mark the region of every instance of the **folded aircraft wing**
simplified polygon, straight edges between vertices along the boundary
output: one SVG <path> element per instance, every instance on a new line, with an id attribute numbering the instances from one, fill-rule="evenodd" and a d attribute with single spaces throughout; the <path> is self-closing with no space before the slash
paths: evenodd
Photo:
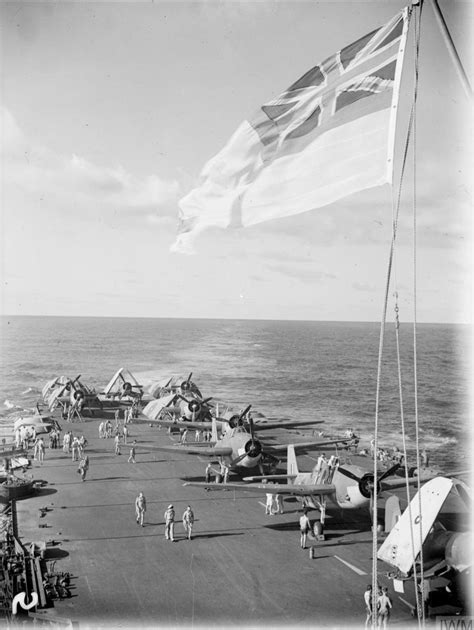
<path id="1" fill-rule="evenodd" d="M 259 494 L 276 494 L 292 496 L 300 496 L 327 495 L 335 493 L 336 489 L 333 484 L 269 484 L 265 483 L 257 484 L 233 483 L 217 484 L 201 482 L 185 482 L 183 486 L 192 486 L 226 490 L 240 490 L 246 492 L 251 492 Z"/>
<path id="2" fill-rule="evenodd" d="M 171 406 L 175 397 L 175 394 L 170 394 L 157 399 L 155 399 L 149 402 L 143 409 L 143 415 L 144 415 L 151 420 L 156 420 L 164 408 Z"/>
<path id="3" fill-rule="evenodd" d="M 177 454 L 189 454 L 206 456 L 210 457 L 232 455 L 232 448 L 228 447 L 217 447 L 201 446 L 197 445 L 202 443 L 196 443 L 196 445 L 183 446 L 179 445 L 171 446 L 158 446 L 160 445 L 147 446 L 146 448 L 150 450 L 165 451 Z"/>

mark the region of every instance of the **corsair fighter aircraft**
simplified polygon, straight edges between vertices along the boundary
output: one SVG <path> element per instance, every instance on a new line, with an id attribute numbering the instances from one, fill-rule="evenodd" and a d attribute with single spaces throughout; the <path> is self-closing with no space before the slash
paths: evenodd
<path id="1" fill-rule="evenodd" d="M 243 426 L 229 427 L 222 437 L 218 439 L 216 418 L 212 418 L 212 437 L 211 442 L 186 443 L 174 446 L 153 446 L 151 449 L 176 453 L 185 453 L 204 456 L 224 462 L 233 470 L 240 468 L 253 468 L 262 464 L 265 459 L 277 462 L 276 456 L 286 451 L 288 445 L 271 445 L 263 444 L 255 435 L 253 420 L 249 423 L 249 431 Z M 304 442 L 294 445 L 293 449 L 298 448 L 303 450 L 314 447 L 338 444 L 343 445 L 347 443 L 342 439 L 337 440 Z M 243 487 L 248 487 L 245 483 Z"/>
<path id="2" fill-rule="evenodd" d="M 244 477 L 248 481 L 262 483 L 228 483 L 225 487 L 229 489 L 235 489 L 262 494 L 270 493 L 285 496 L 297 496 L 305 505 L 319 510 L 321 514 L 321 522 L 324 524 L 327 501 L 329 500 L 341 509 L 351 509 L 370 508 L 375 489 L 373 472 L 356 465 L 339 465 L 338 458 L 334 459 L 332 466 L 316 464 L 311 472 L 299 472 L 295 452 L 295 445 L 287 445 L 287 474 L 265 475 L 258 477 Z M 386 479 L 400 467 L 396 464 L 379 475 L 377 479 L 377 493 L 386 490 L 402 487 L 406 484 L 401 478 L 391 480 Z M 332 444 L 348 444 L 341 439 L 315 444 L 313 446 L 322 446 Z M 189 482 L 185 485 L 202 486 L 209 487 L 209 485 L 201 482 Z M 284 481 L 289 483 L 267 483 L 271 481 Z"/>

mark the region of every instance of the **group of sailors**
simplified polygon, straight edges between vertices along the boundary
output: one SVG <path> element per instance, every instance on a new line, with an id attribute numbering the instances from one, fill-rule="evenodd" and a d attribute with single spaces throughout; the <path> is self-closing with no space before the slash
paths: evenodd
<path id="1" fill-rule="evenodd" d="M 72 455 L 72 461 L 80 461 L 84 456 L 84 450 L 87 444 L 86 438 L 82 435 L 79 437 L 73 435 L 72 431 L 67 431 L 63 437 L 63 452 Z"/>
<path id="2" fill-rule="evenodd" d="M 227 484 L 230 472 L 230 468 L 225 462 L 221 461 L 220 464 L 220 469 L 218 470 L 212 467 L 211 463 L 207 464 L 205 472 L 205 483 L 211 483 L 213 475 L 215 483 L 222 483 Z"/>
<path id="3" fill-rule="evenodd" d="M 340 462 L 338 455 L 331 455 L 327 460 L 325 453 L 321 453 L 318 458 L 314 473 L 314 484 L 320 484 L 331 483 L 335 471 L 338 467 Z"/>
<path id="4" fill-rule="evenodd" d="M 265 514 L 270 515 L 283 514 L 284 512 L 282 496 L 277 493 L 266 493 L 266 497 Z"/>
<path id="5" fill-rule="evenodd" d="M 212 439 L 212 434 L 211 430 L 206 429 L 201 431 L 200 429 L 196 429 L 194 436 L 194 442 L 210 442 Z M 180 440 L 181 444 L 187 443 L 188 439 L 188 428 L 183 428 L 185 429 L 180 429 Z M 201 439 L 202 436 L 202 441 Z"/>
<path id="6" fill-rule="evenodd" d="M 105 420 L 100 423 L 98 428 L 99 434 L 99 438 L 103 439 L 115 437 L 118 437 L 123 440 L 126 445 L 129 432 L 127 425 L 133 422 L 134 414 L 133 407 L 123 409 L 123 424 L 120 420 L 120 412 L 117 408 L 115 412 L 115 425 L 112 424 L 111 420 Z"/>
<path id="7" fill-rule="evenodd" d="M 23 426 L 15 430 L 15 448 L 27 451 L 32 443 L 33 445 L 35 455 L 34 459 L 44 459 L 44 450 L 46 446 L 44 440 L 40 433 L 38 437 L 35 427 Z M 53 428 L 49 434 L 49 448 L 54 449 L 59 447 L 59 443 L 61 431 L 59 429 Z M 39 457 L 40 453 L 42 453 L 43 457 Z"/>
<path id="8" fill-rule="evenodd" d="M 388 464 L 397 463 L 401 466 L 403 466 L 405 459 L 404 453 L 395 444 L 391 449 L 377 448 L 377 457 L 378 461 Z M 429 464 L 429 455 L 425 447 L 423 448 L 420 454 L 421 462 L 423 468 L 428 468 Z M 360 454 L 370 454 L 371 458 L 375 456 L 375 439 L 373 438 L 370 442 L 370 449 L 368 452 L 365 450 L 361 451 Z"/>
<path id="9" fill-rule="evenodd" d="M 21 426 L 15 430 L 15 448 L 18 449 L 28 450 L 29 446 L 30 440 L 36 441 L 36 431 L 35 427 Z"/>

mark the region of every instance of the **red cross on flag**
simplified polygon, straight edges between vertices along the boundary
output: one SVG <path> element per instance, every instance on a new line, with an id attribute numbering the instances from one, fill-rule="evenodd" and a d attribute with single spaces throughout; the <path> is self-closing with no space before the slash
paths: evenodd
<path id="1" fill-rule="evenodd" d="M 262 106 L 255 116 L 243 122 L 220 152 L 205 165 L 200 176 L 200 183 L 180 201 L 180 225 L 178 237 L 171 251 L 190 252 L 193 240 L 199 232 L 210 226 L 227 227 L 231 225 L 248 226 L 268 220 L 289 216 L 324 206 L 359 190 L 392 182 L 394 135 L 400 82 L 409 18 L 408 9 L 404 9 L 387 24 L 344 48 L 314 67 L 280 95 Z"/>

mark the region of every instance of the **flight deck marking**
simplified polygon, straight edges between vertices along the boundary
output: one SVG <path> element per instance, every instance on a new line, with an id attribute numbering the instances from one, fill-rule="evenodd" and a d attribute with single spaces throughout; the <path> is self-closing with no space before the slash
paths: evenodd
<path id="1" fill-rule="evenodd" d="M 358 568 L 339 557 L 340 556 L 334 555 L 334 557 L 347 566 L 359 575 L 367 575 L 367 573 Z"/>
<path id="2" fill-rule="evenodd" d="M 257 502 L 261 505 L 263 506 L 261 507 L 266 507 L 266 504 L 265 504 L 260 501 Z"/>

